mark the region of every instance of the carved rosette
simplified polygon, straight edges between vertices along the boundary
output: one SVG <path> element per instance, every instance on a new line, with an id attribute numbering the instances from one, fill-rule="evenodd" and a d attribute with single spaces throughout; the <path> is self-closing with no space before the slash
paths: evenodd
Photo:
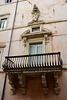
<path id="1" fill-rule="evenodd" d="M 54 74 L 54 84 L 55 82 L 54 87 L 55 85 L 54 89 L 56 94 L 59 94 L 60 92 L 60 87 L 59 86 L 58 75 L 60 73 L 56 72 Z"/>
<path id="2" fill-rule="evenodd" d="M 45 94 L 49 93 L 48 92 L 47 81 L 46 77 L 46 73 L 42 74 L 42 85 L 44 93 Z"/>
<path id="3" fill-rule="evenodd" d="M 26 76 L 22 74 L 18 74 L 19 84 L 23 95 L 27 94 L 26 93 Z"/>

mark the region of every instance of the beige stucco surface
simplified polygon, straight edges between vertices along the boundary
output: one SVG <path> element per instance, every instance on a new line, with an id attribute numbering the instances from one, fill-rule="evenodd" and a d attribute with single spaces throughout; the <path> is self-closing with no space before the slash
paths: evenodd
<path id="1" fill-rule="evenodd" d="M 60 0 L 54 1 L 56 0 L 51 0 L 46 2 L 45 0 L 41 0 L 43 1 L 41 2 L 38 0 L 32 0 L 32 1 L 30 0 L 30 4 L 28 1 L 19 2 L 18 5 L 18 6 L 15 22 L 14 28 L 15 26 L 15 28 L 13 32 L 11 47 L 10 55 L 19 55 L 23 54 L 23 45 L 22 41 L 23 42 L 20 36 L 22 33 L 28 29 L 29 29 L 31 28 L 27 26 L 28 22 L 30 22 L 32 20 L 32 16 L 31 14 L 33 7 L 33 6 L 35 3 L 38 7 L 40 11 L 40 15 L 39 20 L 43 20 L 45 22 L 55 20 L 55 21 L 58 20 L 62 20 L 67 18 L 67 3 L 66 5 L 65 0 Z M 60 51 L 61 53 L 61 55 L 63 59 L 64 64 L 67 65 L 67 61 L 66 56 L 67 45 L 65 45 L 67 42 L 67 36 L 66 34 L 67 30 L 66 25 L 67 27 L 67 22 L 57 22 L 59 23 L 45 24 L 41 25 L 45 28 L 50 29 L 48 30 L 52 31 L 52 36 L 50 38 L 50 52 Z M 0 8 L 1 9 L 0 16 L 2 15 L 6 15 L 8 14 L 7 30 L 0 30 L 0 42 L 5 42 L 6 46 L 6 49 L 5 47 L 4 52 L 7 52 L 3 54 L 5 55 L 3 56 L 7 55 L 9 42 L 10 38 L 11 31 L 14 15 L 16 4 L 15 2 L 10 4 L 5 5 L 1 5 Z M 4 59 L 4 58 L 5 57 L 1 58 Z M 63 46 L 63 50 L 62 48 Z"/>
<path id="2" fill-rule="evenodd" d="M 11 87 L 8 82 L 8 80 L 7 80 L 5 92 L 4 100 L 67 100 L 67 85 L 66 87 L 67 83 L 67 71 L 63 71 L 61 76 L 59 78 L 59 83 L 60 89 L 61 87 L 60 93 L 61 94 L 57 95 L 54 93 L 53 84 L 53 79 L 50 75 L 48 78 L 48 86 L 49 90 L 48 88 L 48 94 L 46 95 L 44 95 L 42 87 L 41 78 L 27 78 L 27 91 L 26 95 L 22 95 L 22 93 L 19 87 L 18 87 L 17 91 L 15 95 L 13 95 L 10 89 Z"/>
<path id="3" fill-rule="evenodd" d="M 4 73 L 0 73 L 0 99 L 2 95 L 3 86 L 5 75 Z"/>
<path id="4" fill-rule="evenodd" d="M 18 6 L 15 22 L 13 34 L 11 44 L 10 55 L 24 55 L 23 40 L 20 36 L 20 35 L 28 29 L 30 29 L 29 25 L 28 27 L 28 22 L 32 21 L 32 17 L 31 13 L 33 8 L 33 6 L 35 3 L 38 7 L 40 11 L 40 15 L 39 20 L 43 20 L 45 22 L 54 21 L 61 20 L 61 21 L 60 23 L 59 21 L 56 24 L 55 22 L 46 24 L 42 24 L 42 27 L 49 29 L 51 32 L 52 30 L 52 35 L 49 37 L 50 47 L 49 46 L 50 52 L 61 52 L 61 57 L 63 61 L 63 67 L 67 68 L 67 21 L 62 21 L 62 20 L 66 19 L 67 20 L 67 3 L 65 3 L 65 0 L 33 0 L 29 0 L 30 2 L 30 3 L 26 0 L 19 0 Z M 27 93 L 24 97 L 22 94 L 19 88 L 18 87 L 16 95 L 13 96 L 10 89 L 11 88 L 8 82 L 8 78 L 7 81 L 5 92 L 4 100 L 23 100 L 67 100 L 67 81 L 67 71 L 63 71 L 63 72 L 59 78 L 59 83 L 61 90 L 59 96 L 55 95 L 53 88 L 52 81 L 49 82 L 49 90 L 48 95 L 45 96 L 42 89 L 41 80 L 40 78 L 29 78 L 27 81 Z M 6 55 L 7 57 L 9 44 L 11 34 L 11 30 L 13 22 L 14 15 L 15 11 L 16 4 L 16 0 L 13 0 L 13 2 L 9 4 L 5 4 L 4 1 L 5 0 L 0 0 L 0 17 L 7 15 L 8 17 L 7 25 L 7 29 L 3 30 L 0 30 L 0 44 L 5 43 L 6 45 L 6 46 L 3 50 L 2 58 L 2 62 L 0 67 L 2 70 L 2 64 L 4 61 Z M 0 73 L 0 95 L 1 97 L 2 92 L 4 77 L 4 73 Z M 27 49 L 28 51 L 28 48 Z M 50 78 L 49 79 L 50 81 Z"/>

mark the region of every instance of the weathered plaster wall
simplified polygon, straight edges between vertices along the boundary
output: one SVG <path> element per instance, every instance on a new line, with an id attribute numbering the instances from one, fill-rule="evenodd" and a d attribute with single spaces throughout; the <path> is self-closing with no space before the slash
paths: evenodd
<path id="1" fill-rule="evenodd" d="M 15 23 L 15 28 L 13 34 L 12 40 L 11 47 L 10 55 L 22 55 L 23 53 L 23 42 L 20 36 L 25 30 L 29 29 L 28 25 L 26 24 L 32 20 L 32 17 L 31 12 L 34 4 L 36 4 L 38 7 L 41 13 L 39 18 L 40 20 L 44 20 L 44 22 L 47 22 L 53 20 L 59 20 L 67 19 L 67 3 L 65 3 L 65 0 L 33 0 L 28 0 L 32 3 L 31 4 L 27 1 L 25 0 L 21 0 L 24 2 L 19 2 L 18 7 Z M 59 95 L 57 97 L 54 93 L 53 88 L 52 81 L 48 83 L 50 83 L 49 87 L 50 87 L 48 95 L 45 96 L 42 89 L 41 80 L 40 78 L 36 78 L 30 79 L 27 81 L 27 93 L 24 97 L 21 93 L 19 89 L 18 88 L 17 92 L 15 96 L 13 96 L 10 90 L 10 86 L 7 79 L 7 83 L 6 87 L 4 100 L 15 100 L 13 99 L 19 100 L 20 97 L 20 100 L 52 100 L 66 100 L 67 96 L 67 87 L 66 89 L 67 81 L 67 71 L 65 72 L 63 72 L 61 76 L 59 78 L 59 83 L 61 90 Z M 60 51 L 65 67 L 67 67 L 67 22 L 59 22 L 57 23 L 47 24 L 43 24 L 43 28 L 44 27 L 52 31 L 52 36 L 50 38 L 50 52 Z M 11 31 L 14 15 L 16 4 L 17 3 L 5 4 L 4 5 L 4 0 L 0 0 L 0 16 L 5 14 L 9 14 L 7 28 L 6 30 L 0 30 L 0 43 L 3 42 L 5 42 L 6 46 L 4 49 L 4 50 L 2 58 L 2 62 L 4 61 L 4 57 L 7 55 Z M 0 96 L 1 98 L 2 89 L 3 85 L 4 75 L 3 73 L 0 73 Z M 13 0 L 15 1 L 17 0 Z"/>
<path id="2" fill-rule="evenodd" d="M 48 94 L 46 95 L 45 96 L 42 89 L 41 78 L 28 78 L 27 81 L 27 91 L 26 95 L 22 95 L 22 93 L 19 87 L 17 90 L 16 95 L 12 95 L 12 93 L 10 89 L 11 88 L 8 82 L 8 79 L 7 81 L 5 93 L 4 100 L 20 100 L 18 99 L 23 100 L 67 100 L 67 85 L 66 87 L 67 83 L 67 71 L 63 71 L 62 75 L 59 77 L 59 83 L 60 89 L 61 87 L 60 93 L 61 94 L 57 95 L 54 93 L 53 84 L 53 78 L 51 76 L 47 78 L 49 79 L 48 82 L 48 86 L 49 90 L 48 88 Z"/>
<path id="3" fill-rule="evenodd" d="M 4 73 L 0 73 L 0 99 L 2 95 L 3 84 L 4 82 L 5 74 Z"/>
<path id="4" fill-rule="evenodd" d="M 19 55 L 23 54 L 23 50 L 22 46 L 23 44 L 21 39 L 20 36 L 25 30 L 30 29 L 30 27 L 27 27 L 28 21 L 29 23 L 32 19 L 32 15 L 31 14 L 33 7 L 33 6 L 35 3 L 38 7 L 41 13 L 40 14 L 39 20 L 49 21 L 54 20 L 60 20 L 58 19 L 62 20 L 67 18 L 67 3 L 66 5 L 65 0 L 56 0 L 58 1 L 54 0 L 47 0 L 47 3 L 46 0 L 42 0 L 41 2 L 38 0 L 32 0 L 32 1 L 30 0 L 31 4 L 27 1 L 19 2 L 18 4 L 18 8 L 15 22 L 15 26 L 14 26 L 15 28 L 13 34 L 12 42 L 11 46 L 11 50 L 10 55 L 17 55 L 21 54 Z M 67 61 L 66 58 L 66 50 L 67 46 L 63 44 L 66 44 L 67 42 L 67 38 L 66 40 L 67 35 L 66 34 L 67 30 L 66 25 L 67 27 L 67 22 L 57 22 L 59 23 L 45 24 L 42 26 L 52 31 L 52 33 L 53 37 L 50 38 L 51 46 L 50 44 L 50 49 L 51 51 L 49 52 L 61 51 L 62 56 L 64 63 L 65 65 Z M 5 42 L 6 44 L 6 49 L 4 50 L 7 50 L 4 56 L 7 54 L 8 50 L 8 46 L 10 38 L 11 30 L 13 22 L 14 15 L 16 4 L 17 3 L 13 3 L 9 4 L 0 6 L 1 11 L 0 14 L 0 15 L 9 14 L 7 26 L 7 30 L 1 31 L 0 32 L 0 40 L 1 42 Z M 63 45 L 63 49 L 61 49 L 62 47 Z M 65 49 L 65 53 L 64 51 Z"/>
<path id="5" fill-rule="evenodd" d="M 40 0 L 42 1 L 36 0 L 30 0 L 31 4 L 29 2 L 25 1 L 24 2 L 20 2 L 19 1 L 17 14 L 15 26 L 20 26 L 18 25 L 22 26 L 27 25 L 28 22 L 32 20 L 32 15 L 31 14 L 33 7 L 33 6 L 35 3 L 38 7 L 41 13 L 40 16 L 40 18 L 38 19 L 46 21 L 50 20 L 54 20 L 67 18 L 67 13 L 66 8 L 67 10 L 67 3 L 66 5 L 65 0 L 49 0 L 51 1 L 47 0 L 47 3 L 46 0 Z"/>

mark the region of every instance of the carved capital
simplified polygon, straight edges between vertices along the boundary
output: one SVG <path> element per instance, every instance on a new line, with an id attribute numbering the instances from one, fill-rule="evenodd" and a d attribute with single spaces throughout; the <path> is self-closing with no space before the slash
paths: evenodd
<path id="1" fill-rule="evenodd" d="M 45 73 L 43 74 L 42 75 L 42 85 L 44 93 L 47 94 L 48 93 L 47 82 L 46 77 L 46 73 Z"/>
<path id="2" fill-rule="evenodd" d="M 18 74 L 19 84 L 23 95 L 26 94 L 26 79 L 25 75 L 21 74 Z"/>
<path id="3" fill-rule="evenodd" d="M 26 46 L 26 44 L 27 38 L 23 38 L 23 44 L 25 48 Z"/>
<path id="4" fill-rule="evenodd" d="M 45 41 L 46 43 L 49 39 L 49 36 L 48 35 L 44 35 Z"/>

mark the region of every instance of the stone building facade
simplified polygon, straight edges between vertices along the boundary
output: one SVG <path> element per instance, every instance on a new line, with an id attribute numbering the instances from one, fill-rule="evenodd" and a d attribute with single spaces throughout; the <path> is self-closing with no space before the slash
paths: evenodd
<path id="1" fill-rule="evenodd" d="M 67 1 L 65 0 L 17 0 L 0 0 L 0 94 L 1 100 L 49 100 L 67 100 L 67 86 L 66 88 L 67 82 L 67 27 L 66 29 L 67 23 Z"/>

